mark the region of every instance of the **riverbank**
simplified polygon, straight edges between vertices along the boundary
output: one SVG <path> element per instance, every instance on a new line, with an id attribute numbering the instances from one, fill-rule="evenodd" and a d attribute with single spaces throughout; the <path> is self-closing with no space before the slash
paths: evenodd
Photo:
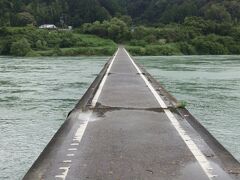
<path id="1" fill-rule="evenodd" d="M 23 56 L 29 57 L 42 56 L 64 56 L 95 55 L 112 55 L 117 48 L 117 44 L 113 40 L 101 38 L 95 35 L 91 35 L 83 34 L 73 31 L 54 30 L 50 30 L 38 29 L 34 27 L 5 27 L 0 29 L 0 55 Z"/>
<path id="2" fill-rule="evenodd" d="M 225 55 L 240 54 L 240 47 L 238 43 L 238 33 L 236 32 L 229 36 L 222 36 L 214 34 L 205 35 L 201 34 L 194 36 L 190 38 L 189 33 L 182 30 L 186 26 L 180 27 L 176 26 L 159 28 L 149 28 L 141 26 L 135 28 L 133 32 L 128 31 L 124 31 L 127 27 L 123 22 L 115 18 L 109 22 L 109 27 L 98 23 L 86 24 L 79 28 L 74 30 L 55 30 L 39 29 L 33 26 L 19 27 L 4 27 L 0 28 L 0 55 L 35 57 L 42 56 L 76 56 L 85 55 L 90 56 L 94 55 L 101 56 L 111 56 L 116 51 L 118 44 L 124 44 L 126 48 L 132 55 L 139 56 L 180 55 Z M 112 31 L 109 30 L 115 22 L 117 28 L 122 26 L 122 31 L 118 30 Z M 189 36 L 188 40 L 181 36 Z"/>

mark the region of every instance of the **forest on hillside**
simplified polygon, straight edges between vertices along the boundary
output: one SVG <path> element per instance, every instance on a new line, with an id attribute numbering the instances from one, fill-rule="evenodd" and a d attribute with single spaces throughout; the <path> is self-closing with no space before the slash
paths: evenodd
<path id="1" fill-rule="evenodd" d="M 78 55 L 85 54 L 90 55 L 97 54 L 110 55 L 117 46 L 118 43 L 125 44 L 130 52 L 136 55 L 170 55 L 193 54 L 240 54 L 240 0 L 130 0 L 20 0 L 0 0 L 0 54 L 5 55 L 19 55 L 23 56 L 27 55 L 31 56 L 36 55 Z M 43 24 L 54 24 L 61 28 L 65 28 L 68 26 L 74 26 L 74 31 L 51 31 L 38 29 L 38 26 Z"/>
<path id="2" fill-rule="evenodd" d="M 20 0 L 0 0 L 0 5 L 1 9 L 0 14 L 0 26 L 23 26 L 31 23 L 37 25 L 45 23 L 52 23 L 59 26 L 64 24 L 71 25 L 76 27 L 81 25 L 84 23 L 90 23 L 96 21 L 108 20 L 113 17 L 121 15 L 127 15 L 132 17 L 134 23 L 138 24 L 153 25 L 174 23 L 182 23 L 187 16 L 200 16 L 207 20 L 212 20 L 220 22 L 233 22 L 238 23 L 240 20 L 240 0 Z"/>

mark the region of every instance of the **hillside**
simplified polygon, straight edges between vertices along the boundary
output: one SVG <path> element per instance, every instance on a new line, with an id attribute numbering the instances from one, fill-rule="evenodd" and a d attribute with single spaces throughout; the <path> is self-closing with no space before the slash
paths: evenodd
<path id="1" fill-rule="evenodd" d="M 1 9 L 0 14 L 0 26 L 6 25 L 17 26 L 22 26 L 31 23 L 39 25 L 45 23 L 53 23 L 57 25 L 64 25 L 62 24 L 72 25 L 76 27 L 87 22 L 93 22 L 97 20 L 102 21 L 118 15 L 127 15 L 131 16 L 134 22 L 138 24 L 160 24 L 162 23 L 167 24 L 171 22 L 179 23 L 184 21 L 185 17 L 192 16 L 199 16 L 208 19 L 218 21 L 239 22 L 240 18 L 240 2 L 237 0 L 147 0 L 80 0 L 24 0 L 20 1 L 16 0 L 0 0 L 0 5 Z"/>
<path id="2" fill-rule="evenodd" d="M 32 56 L 67 55 L 109 55 L 114 52 L 117 43 L 125 44 L 130 52 L 135 55 L 180 55 L 184 54 L 188 55 L 197 54 L 240 54 L 240 0 L 134 0 L 24 0 L 20 1 L 16 0 L 0 0 L 0 55 Z M 60 28 L 51 32 L 44 29 L 40 30 L 37 26 L 48 23 L 54 24 Z M 60 30 L 69 26 L 73 26 L 75 30 L 71 31 Z M 92 36 L 84 36 L 87 34 Z"/>

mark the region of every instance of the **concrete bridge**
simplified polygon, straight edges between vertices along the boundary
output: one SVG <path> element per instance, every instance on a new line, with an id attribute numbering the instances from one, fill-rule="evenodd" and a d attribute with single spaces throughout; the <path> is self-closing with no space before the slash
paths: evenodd
<path id="1" fill-rule="evenodd" d="M 127 51 L 123 48 L 119 48 L 113 57 L 108 61 L 103 69 L 76 106 L 69 114 L 67 119 L 30 169 L 23 179 L 28 180 L 48 179 L 91 180 L 203 180 L 225 180 L 240 179 L 240 164 L 185 108 L 177 108 L 175 98 L 170 95 L 157 81 L 134 61 Z"/>

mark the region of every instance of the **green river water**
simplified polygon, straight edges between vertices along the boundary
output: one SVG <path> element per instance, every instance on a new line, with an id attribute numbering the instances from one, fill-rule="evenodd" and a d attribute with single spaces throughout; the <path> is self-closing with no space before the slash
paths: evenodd
<path id="1" fill-rule="evenodd" d="M 0 57 L 0 168 L 0 179 L 8 179 L 13 180 L 21 179 L 57 130 L 64 121 L 68 113 L 74 106 L 81 97 L 102 68 L 108 57 L 69 57 L 47 58 L 24 58 Z M 172 56 L 170 57 L 136 57 L 139 63 L 142 63 L 149 72 L 167 88 L 177 99 L 188 101 L 187 107 L 212 134 L 240 161 L 240 56 L 184 56 L 176 57 Z"/>

